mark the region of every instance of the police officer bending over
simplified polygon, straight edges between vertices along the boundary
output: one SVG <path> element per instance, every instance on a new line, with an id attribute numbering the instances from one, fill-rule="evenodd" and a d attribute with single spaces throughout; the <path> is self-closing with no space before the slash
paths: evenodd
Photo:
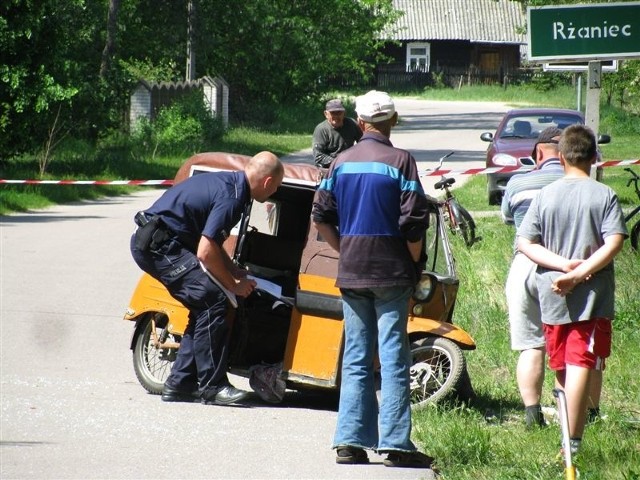
<path id="1" fill-rule="evenodd" d="M 246 297 L 254 290 L 255 282 L 246 278 L 221 246 L 252 199 L 262 203 L 275 192 L 283 181 L 284 169 L 278 158 L 270 152 L 261 152 L 250 159 L 243 171 L 202 173 L 191 177 L 167 190 L 150 208 L 137 214 L 135 220 L 138 227 L 131 239 L 131 253 L 139 267 L 164 285 L 173 296 L 189 309 L 189 320 L 170 374 L 163 389 L 162 400 L 192 402 L 200 400 L 203 404 L 226 405 L 242 401 L 248 393 L 232 386 L 227 378 L 228 358 L 229 326 L 226 322 L 227 296 L 202 268 L 201 263 L 221 285 L 236 295 Z"/>

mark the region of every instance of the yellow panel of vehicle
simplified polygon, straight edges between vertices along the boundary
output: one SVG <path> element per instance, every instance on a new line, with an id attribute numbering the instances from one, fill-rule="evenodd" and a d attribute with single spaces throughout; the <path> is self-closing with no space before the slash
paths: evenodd
<path id="1" fill-rule="evenodd" d="M 126 320 L 133 320 L 143 314 L 149 312 L 164 312 L 170 320 L 169 329 L 172 333 L 182 335 L 188 322 L 188 317 L 189 311 L 178 301 L 172 297 L 164 286 L 158 281 L 146 273 L 142 275 L 131 299 L 124 318 Z"/>

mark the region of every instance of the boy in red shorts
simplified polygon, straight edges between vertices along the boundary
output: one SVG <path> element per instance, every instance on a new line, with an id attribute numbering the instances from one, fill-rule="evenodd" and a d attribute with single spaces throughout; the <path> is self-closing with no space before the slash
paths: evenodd
<path id="1" fill-rule="evenodd" d="M 609 356 L 611 349 L 611 324 L 614 314 L 614 276 L 613 259 L 620 250 L 627 233 L 622 211 L 614 190 L 588 177 L 591 165 L 596 159 L 596 140 L 591 130 L 581 124 L 565 128 L 559 142 L 560 158 L 565 174 L 563 178 L 543 188 L 533 201 L 518 231 L 518 249 L 538 264 L 536 279 L 550 369 L 556 371 L 556 385 L 565 391 L 572 453 L 578 453 L 585 425 L 591 371 L 604 369 L 604 359 Z"/>

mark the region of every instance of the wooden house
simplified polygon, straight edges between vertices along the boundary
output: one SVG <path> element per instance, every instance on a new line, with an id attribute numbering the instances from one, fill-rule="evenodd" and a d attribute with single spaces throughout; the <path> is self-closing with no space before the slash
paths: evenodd
<path id="1" fill-rule="evenodd" d="M 521 3 L 510 0 L 393 0 L 394 8 L 403 13 L 391 28 L 384 33 L 384 38 L 389 40 L 382 51 L 393 60 L 385 65 L 379 65 L 377 69 L 380 84 L 380 74 L 396 72 L 424 74 L 440 72 L 449 75 L 477 75 L 493 77 L 501 81 L 503 76 L 518 70 L 521 62 L 521 46 L 526 45 L 525 23 L 526 13 Z"/>

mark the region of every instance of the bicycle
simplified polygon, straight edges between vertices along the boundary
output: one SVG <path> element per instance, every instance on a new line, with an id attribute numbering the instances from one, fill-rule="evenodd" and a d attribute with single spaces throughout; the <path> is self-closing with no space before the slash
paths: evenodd
<path id="1" fill-rule="evenodd" d="M 441 203 L 441 208 L 444 208 L 446 215 L 442 215 L 448 223 L 450 231 L 454 234 L 462 237 L 468 248 L 480 239 L 476 235 L 476 225 L 470 213 L 459 203 L 449 188 L 455 183 L 455 179 L 442 175 L 441 180 L 434 184 L 435 189 L 444 191 L 444 199 Z M 442 168 L 443 161 L 455 153 L 452 151 L 440 158 L 438 166 L 431 171 L 436 172 Z"/>
<path id="2" fill-rule="evenodd" d="M 639 247 L 640 237 L 640 220 L 639 218 L 630 230 L 630 241 L 631 245 L 634 250 L 638 251 Z M 628 171 L 633 177 L 627 181 L 627 188 L 634 184 L 635 192 L 640 201 L 640 191 L 638 183 L 640 176 L 634 172 L 631 168 L 625 168 L 625 171 Z M 640 205 L 638 205 L 629 213 L 625 217 L 625 223 L 628 223 L 634 216 L 640 212 Z"/>

